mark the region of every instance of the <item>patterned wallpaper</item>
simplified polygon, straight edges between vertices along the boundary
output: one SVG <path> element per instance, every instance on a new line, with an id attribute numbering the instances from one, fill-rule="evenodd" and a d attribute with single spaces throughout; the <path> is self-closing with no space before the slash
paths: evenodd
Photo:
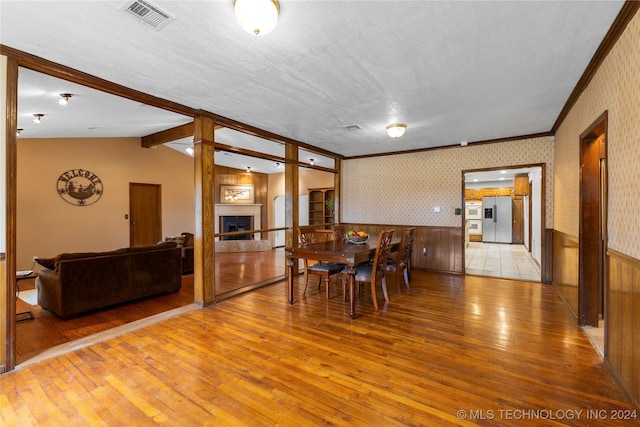
<path id="1" fill-rule="evenodd" d="M 357 222 L 379 224 L 404 224 L 434 226 L 461 226 L 461 216 L 454 215 L 454 209 L 462 207 L 462 174 L 463 170 L 546 163 L 546 227 L 552 227 L 553 215 L 553 143 L 547 137 L 491 144 L 452 148 L 413 153 L 349 160 L 343 162 L 342 197 L 344 222 Z M 440 213 L 435 213 L 433 207 L 440 207 Z"/>
<path id="2" fill-rule="evenodd" d="M 607 160 L 608 170 L 608 244 L 610 248 L 635 258 L 640 258 L 640 217 L 638 213 L 640 209 L 640 14 L 636 14 L 601 66 L 589 85 L 572 109 L 556 134 L 555 153 L 555 229 L 573 236 L 579 236 L 579 224 L 578 220 L 580 173 L 580 136 L 603 112 L 608 110 Z"/>

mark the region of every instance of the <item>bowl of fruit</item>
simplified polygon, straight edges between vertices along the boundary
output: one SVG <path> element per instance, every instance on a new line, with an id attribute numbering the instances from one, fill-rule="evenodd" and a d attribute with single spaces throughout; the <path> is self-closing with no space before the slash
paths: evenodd
<path id="1" fill-rule="evenodd" d="M 369 235 L 366 232 L 362 231 L 355 231 L 351 230 L 346 233 L 345 238 L 348 242 L 356 244 L 362 244 L 366 243 L 369 239 Z"/>

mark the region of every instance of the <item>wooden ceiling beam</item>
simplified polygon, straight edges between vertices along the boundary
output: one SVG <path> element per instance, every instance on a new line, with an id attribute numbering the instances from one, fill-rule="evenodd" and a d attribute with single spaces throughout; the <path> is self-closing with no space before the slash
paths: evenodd
<path id="1" fill-rule="evenodd" d="M 166 143 L 193 136 L 194 132 L 194 124 L 192 122 L 172 128 L 141 137 L 141 146 L 147 148 Z M 214 131 L 223 127 L 221 126 L 215 126 Z"/>

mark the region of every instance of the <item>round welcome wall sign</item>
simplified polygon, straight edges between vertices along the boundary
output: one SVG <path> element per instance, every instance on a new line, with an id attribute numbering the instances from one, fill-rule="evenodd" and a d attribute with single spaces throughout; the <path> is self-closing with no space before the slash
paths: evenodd
<path id="1" fill-rule="evenodd" d="M 72 169 L 61 174 L 57 181 L 57 190 L 59 195 L 68 203 L 78 206 L 88 206 L 98 201 L 103 193 L 103 188 L 102 183 L 98 176 L 88 170 L 80 169 Z"/>

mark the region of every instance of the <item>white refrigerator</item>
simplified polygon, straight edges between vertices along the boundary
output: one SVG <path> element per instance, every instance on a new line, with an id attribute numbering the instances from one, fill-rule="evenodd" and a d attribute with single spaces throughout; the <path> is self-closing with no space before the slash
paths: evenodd
<path id="1" fill-rule="evenodd" d="M 495 197 L 483 197 L 483 219 L 482 230 L 483 242 L 512 243 L 512 200 L 510 196 L 499 196 Z"/>

